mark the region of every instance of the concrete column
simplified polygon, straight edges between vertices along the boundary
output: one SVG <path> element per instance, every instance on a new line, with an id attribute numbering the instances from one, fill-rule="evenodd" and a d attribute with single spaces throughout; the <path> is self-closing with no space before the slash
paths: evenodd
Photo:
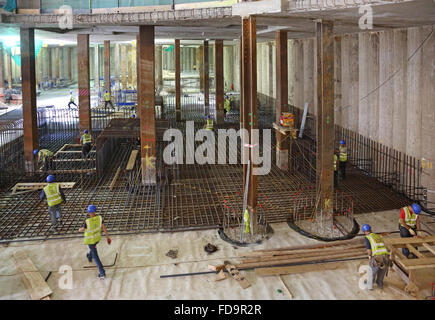
<path id="1" fill-rule="evenodd" d="M 303 82 L 304 80 L 303 88 L 304 92 L 303 93 L 303 99 L 302 104 L 300 107 L 304 109 L 305 103 L 309 103 L 311 109 L 314 107 L 314 98 L 315 94 L 314 89 L 314 76 L 315 72 L 314 63 L 315 59 L 314 58 L 314 39 L 306 39 L 302 40 L 303 60 Z"/>
<path id="2" fill-rule="evenodd" d="M 257 67 L 259 69 L 257 81 L 257 91 L 262 94 L 266 96 L 268 95 L 269 82 L 265 80 L 267 75 L 269 74 L 268 69 L 269 60 L 268 53 L 268 46 L 260 43 L 257 57 L 259 56 Z"/>
<path id="3" fill-rule="evenodd" d="M 154 39 L 154 26 L 139 26 L 139 33 L 138 49 L 139 59 L 139 67 L 140 81 L 138 89 L 138 105 L 140 121 L 141 143 L 142 182 L 145 185 L 156 185 L 156 137 L 155 114 L 155 79 L 154 60 L 155 56 Z"/>
<path id="4" fill-rule="evenodd" d="M 120 46 L 119 44 L 115 44 L 114 49 L 114 68 L 115 84 L 115 88 L 119 88 L 120 76 L 120 68 L 121 64 L 120 55 Z"/>
<path id="5" fill-rule="evenodd" d="M 53 78 L 53 70 L 52 65 L 53 67 L 52 58 L 52 54 L 53 48 L 47 47 L 48 58 L 48 76 L 49 80 L 52 80 Z"/>
<path id="6" fill-rule="evenodd" d="M 97 43 L 94 48 L 94 86 L 98 91 L 100 87 L 100 83 L 99 79 L 100 77 L 99 62 L 99 46 Z"/>
<path id="7" fill-rule="evenodd" d="M 203 64 L 204 82 L 204 94 L 205 108 L 209 108 L 209 45 L 208 41 L 204 41 L 204 60 Z"/>
<path id="8" fill-rule="evenodd" d="M 199 51 L 199 62 L 198 67 L 200 78 L 200 92 L 203 93 L 204 91 L 204 67 L 203 63 L 204 59 L 204 46 L 200 46 Z"/>
<path id="9" fill-rule="evenodd" d="M 33 172 L 35 169 L 33 150 L 38 148 L 37 112 L 36 95 L 35 68 L 35 54 L 34 29 L 24 28 L 20 28 L 20 39 L 22 78 L 23 124 L 24 132 L 24 150 L 25 168 L 26 172 Z"/>
<path id="10" fill-rule="evenodd" d="M 434 86 L 435 80 L 435 39 L 433 34 L 431 37 L 422 48 L 422 76 L 421 83 L 422 87 L 421 104 L 421 113 L 422 117 L 421 130 L 421 155 L 414 155 L 417 157 L 421 157 L 421 165 L 423 169 L 421 183 L 428 189 L 427 193 L 429 202 L 428 207 L 433 207 L 433 203 L 435 203 L 435 150 L 434 146 L 435 134 L 434 126 L 435 122 L 435 106 L 434 108 L 435 94 Z M 432 31 L 432 26 L 420 27 L 421 39 L 425 39 Z"/>
<path id="11" fill-rule="evenodd" d="M 342 103 L 341 94 L 342 76 L 341 63 L 341 36 L 336 36 L 334 39 L 334 84 L 335 82 L 334 89 L 334 110 L 335 110 L 334 114 L 335 124 L 342 126 L 341 115 L 341 107 Z"/>
<path id="12" fill-rule="evenodd" d="M 180 72 L 182 72 L 186 70 L 186 48 L 180 46 Z"/>
<path id="13" fill-rule="evenodd" d="M 110 41 L 105 40 L 107 41 L 104 41 L 104 88 L 110 95 L 111 93 L 111 79 L 110 60 L 111 56 L 110 55 Z"/>
<path id="14" fill-rule="evenodd" d="M 272 42 L 268 42 L 268 52 L 269 62 L 268 75 L 267 75 L 269 82 L 269 90 L 268 94 L 267 94 L 269 98 L 275 98 L 275 81 L 274 77 L 275 63 L 275 55 L 274 53 L 275 49 Z"/>
<path id="15" fill-rule="evenodd" d="M 80 132 L 82 132 L 87 128 L 91 133 L 92 127 L 90 105 L 90 85 L 89 50 L 89 34 L 77 34 L 77 53 L 78 75 L 79 103 L 79 124 Z"/>
<path id="16" fill-rule="evenodd" d="M 318 108 L 317 113 L 316 143 L 317 149 L 317 163 L 316 167 L 321 169 L 317 177 L 321 194 L 320 203 L 322 211 L 322 219 L 330 220 L 332 227 L 332 220 L 334 196 L 333 187 L 333 178 L 334 170 L 333 166 L 334 144 L 335 131 L 334 130 L 334 48 L 333 25 L 333 21 L 316 21 L 317 51 L 316 65 L 317 73 L 317 104 Z"/>
<path id="17" fill-rule="evenodd" d="M 0 41 L 0 94 L 2 94 L 4 90 L 4 78 L 3 71 L 4 67 L 3 56 L 4 53 L 3 49 L 3 45 Z"/>
<path id="18" fill-rule="evenodd" d="M 136 74 L 136 70 L 137 69 L 133 68 L 133 55 L 132 50 L 133 52 L 133 46 L 131 45 L 129 46 L 128 47 L 128 54 L 127 62 L 128 72 L 128 87 L 131 88 L 133 87 L 133 78 L 137 78 L 132 75 L 135 74 Z"/>
<path id="19" fill-rule="evenodd" d="M 394 64 L 395 70 L 401 69 L 392 79 L 394 88 L 393 103 L 393 119 L 392 124 L 393 140 L 392 147 L 397 150 L 403 153 L 406 152 L 407 138 L 407 133 L 405 129 L 407 125 L 407 57 L 408 59 L 407 50 L 407 30 L 394 30 L 394 48 L 393 52 L 394 58 Z"/>
<path id="20" fill-rule="evenodd" d="M 73 80 L 72 71 L 72 52 L 73 48 L 71 47 L 69 47 L 68 50 L 68 78 L 69 80 Z"/>
<path id="21" fill-rule="evenodd" d="M 364 66 L 359 69 L 359 91 L 358 128 L 360 133 L 365 136 L 376 141 L 378 140 L 379 110 L 379 90 L 375 90 L 379 85 L 379 37 L 378 33 L 359 33 L 359 66 Z"/>
<path id="22" fill-rule="evenodd" d="M 379 84 L 384 83 L 379 89 L 379 102 L 378 106 L 379 110 L 378 113 L 379 117 L 378 128 L 378 136 L 377 140 L 381 143 L 387 146 L 393 146 L 393 119 L 394 97 L 394 81 L 390 81 L 389 77 L 395 72 L 394 59 L 394 31 L 390 30 L 380 32 L 379 37 Z M 372 121 L 375 119 L 369 119 Z"/>
<path id="23" fill-rule="evenodd" d="M 278 125 L 280 122 L 280 116 L 282 112 L 286 112 L 289 110 L 288 105 L 288 58 L 287 35 L 287 31 L 277 31 L 275 36 L 276 46 L 276 93 L 277 91 L 276 100 L 276 117 L 275 121 Z M 282 170 L 288 170 L 289 146 L 288 136 L 282 134 L 278 131 L 276 131 L 276 165 Z"/>
<path id="24" fill-rule="evenodd" d="M 215 40 L 214 51 L 214 57 L 215 65 L 214 63 L 215 87 L 216 111 L 216 122 L 219 124 L 224 122 L 224 78 L 223 55 L 223 40 Z"/>
<path id="25" fill-rule="evenodd" d="M 289 40 L 287 41 L 288 53 L 288 100 L 290 105 L 295 105 L 295 89 L 294 91 L 295 83 L 295 69 L 294 52 L 295 54 L 294 45 L 294 40 Z M 312 112 L 312 108 L 310 111 Z"/>
<path id="26" fill-rule="evenodd" d="M 175 50 L 174 48 L 175 54 L 175 79 L 176 101 L 176 114 L 177 120 L 181 120 L 181 87 L 180 83 L 181 79 L 180 75 L 181 73 L 181 66 L 182 60 L 180 60 L 182 51 L 180 49 L 180 40 L 176 38 L 175 43 Z"/>
<path id="27" fill-rule="evenodd" d="M 234 63 L 234 89 L 236 92 L 240 92 L 240 81 L 241 74 L 240 69 L 241 63 L 240 58 L 241 60 L 240 53 L 240 42 L 233 46 L 234 58 L 235 56 Z"/>
<path id="28" fill-rule="evenodd" d="M 233 47 L 231 46 L 225 46 L 224 49 L 224 87 L 226 92 L 231 90 L 232 83 L 233 85 L 234 83 L 234 67 L 233 69 L 234 62 Z"/>
<path id="29" fill-rule="evenodd" d="M 123 62 L 121 65 L 122 83 L 122 87 L 124 91 L 127 87 L 127 67 L 128 63 L 125 62 L 128 61 L 127 52 L 127 47 L 126 45 L 122 45 L 121 48 L 121 61 Z"/>
<path id="30" fill-rule="evenodd" d="M 9 89 L 12 89 L 12 78 L 13 80 L 12 75 L 12 60 L 10 52 L 8 50 L 7 55 L 7 61 L 8 79 L 8 85 Z"/>
<path id="31" fill-rule="evenodd" d="M 304 105 L 304 74 L 303 70 L 304 62 L 303 48 L 303 44 L 302 40 L 294 40 L 294 79 L 295 77 L 294 94 L 295 106 L 298 108 L 303 109 Z"/>
<path id="32" fill-rule="evenodd" d="M 155 65 L 156 73 L 156 84 L 160 91 L 162 89 L 163 85 L 163 73 L 162 54 L 162 46 L 157 46 L 156 49 Z"/>
<path id="33" fill-rule="evenodd" d="M 55 74 L 55 78 L 57 82 L 60 77 L 60 68 L 59 64 L 60 56 L 59 47 L 55 47 L 54 50 L 55 50 L 54 53 L 55 54 L 54 58 Z"/>

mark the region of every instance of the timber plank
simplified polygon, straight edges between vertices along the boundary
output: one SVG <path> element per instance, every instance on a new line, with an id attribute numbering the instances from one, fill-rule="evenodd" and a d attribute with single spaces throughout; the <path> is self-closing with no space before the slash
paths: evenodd
<path id="1" fill-rule="evenodd" d="M 49 183 L 17 183 L 13 188 L 13 193 L 17 190 L 30 190 L 28 189 L 35 190 L 42 189 Z M 77 182 L 59 182 L 61 188 L 65 189 L 69 189 L 73 188 L 76 183 Z"/>
<path id="2" fill-rule="evenodd" d="M 410 244 L 406 244 L 406 246 L 412 253 L 420 258 L 426 258 L 426 255 L 425 255 L 417 250 L 415 247 Z"/>
<path id="3" fill-rule="evenodd" d="M 329 263 L 309 264 L 297 266 L 276 267 L 266 268 L 255 268 L 256 275 L 261 276 L 272 276 L 286 274 L 293 274 L 309 272 L 321 271 L 330 270 L 334 270 L 345 266 L 343 262 L 333 262 Z"/>
<path id="4" fill-rule="evenodd" d="M 433 254 L 435 255 L 435 251 L 429 244 L 425 243 L 423 243 L 423 246 Z"/>
<path id="5" fill-rule="evenodd" d="M 435 243 L 435 234 L 431 236 L 416 238 L 384 238 L 384 244 L 387 246 L 397 246 L 409 244 L 416 244 L 423 245 L 423 243 Z"/>
<path id="6" fill-rule="evenodd" d="M 110 190 L 112 190 L 114 187 L 121 171 L 121 166 L 119 166 L 112 181 L 110 186 Z"/>
<path id="7" fill-rule="evenodd" d="M 137 150 L 132 150 L 130 157 L 127 164 L 126 169 L 128 171 L 133 169 L 136 161 L 137 156 L 139 151 Z"/>
<path id="8" fill-rule="evenodd" d="M 228 263 L 225 267 L 228 272 L 239 284 L 243 289 L 245 289 L 251 286 L 244 276 L 242 276 L 236 266 L 229 264 Z"/>
<path id="9" fill-rule="evenodd" d="M 19 251 L 14 254 L 14 258 L 15 264 L 20 273 L 21 273 L 22 279 L 27 288 L 30 295 L 33 300 L 39 300 L 49 296 L 53 292 L 44 280 L 39 272 L 33 263 L 24 251 Z"/>

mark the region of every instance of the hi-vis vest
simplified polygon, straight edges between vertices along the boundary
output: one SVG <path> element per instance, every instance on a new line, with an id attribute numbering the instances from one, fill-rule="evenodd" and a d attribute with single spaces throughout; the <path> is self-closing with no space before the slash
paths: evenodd
<path id="1" fill-rule="evenodd" d="M 405 222 L 409 227 L 414 228 L 416 225 L 417 216 L 411 208 L 410 210 L 408 206 L 401 208 L 404 210 L 405 216 Z M 399 218 L 399 222 L 403 227 L 402 223 L 400 223 L 400 219 Z"/>
<path id="2" fill-rule="evenodd" d="M 213 120 L 211 119 L 207 119 L 206 130 L 213 130 Z"/>
<path id="3" fill-rule="evenodd" d="M 245 225 L 244 234 L 245 232 L 245 234 L 250 232 L 250 217 L 248 209 L 246 209 L 243 216 L 244 221 Z"/>
<path id="4" fill-rule="evenodd" d="M 70 98 L 70 102 L 74 102 L 74 97 L 71 93 Z"/>
<path id="5" fill-rule="evenodd" d="M 82 139 L 83 137 L 83 144 L 90 143 L 92 142 L 92 138 L 91 134 L 87 133 L 89 134 L 83 134 Z"/>
<path id="6" fill-rule="evenodd" d="M 225 99 L 224 103 L 224 107 L 228 114 L 229 112 L 230 114 L 231 104 L 231 103 L 229 99 Z"/>
<path id="7" fill-rule="evenodd" d="M 46 149 L 42 149 L 38 152 L 38 156 L 40 156 L 40 157 L 43 161 L 47 158 L 45 157 L 49 157 L 53 156 L 53 153 L 50 151 Z"/>
<path id="8" fill-rule="evenodd" d="M 84 235 L 85 236 L 84 240 L 84 244 L 87 245 L 91 244 L 95 244 L 100 241 L 101 237 L 102 216 L 97 216 L 86 219 L 86 229 Z"/>
<path id="9" fill-rule="evenodd" d="M 105 93 L 104 97 L 105 95 L 105 101 L 110 101 L 110 97 L 111 99 L 110 94 L 108 91 L 107 93 Z"/>
<path id="10" fill-rule="evenodd" d="M 334 171 L 337 171 L 337 159 L 338 161 L 337 155 L 334 154 Z"/>
<path id="11" fill-rule="evenodd" d="M 372 256 L 383 255 L 387 255 L 389 254 L 384 244 L 381 236 L 374 233 L 371 233 L 365 237 L 370 241 L 371 246 Z"/>
<path id="12" fill-rule="evenodd" d="M 62 199 L 60 192 L 60 185 L 57 183 L 50 183 L 45 187 L 43 189 L 45 194 L 47 198 L 47 203 L 49 207 L 51 207 L 59 204 L 63 202 Z"/>
<path id="13" fill-rule="evenodd" d="M 339 149 L 340 154 L 339 155 L 339 160 L 343 162 L 347 161 L 347 147 L 344 147 L 340 146 Z"/>

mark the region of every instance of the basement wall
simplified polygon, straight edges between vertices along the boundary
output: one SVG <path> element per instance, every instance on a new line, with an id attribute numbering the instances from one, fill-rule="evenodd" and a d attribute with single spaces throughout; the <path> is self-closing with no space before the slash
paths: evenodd
<path id="1" fill-rule="evenodd" d="M 335 39 L 334 75 L 335 85 L 335 123 L 402 152 L 421 160 L 422 170 L 422 185 L 428 189 L 428 200 L 434 202 L 427 207 L 435 207 L 435 51 L 435 31 L 431 34 L 435 26 L 426 26 L 414 28 L 399 29 L 343 35 Z M 316 86 L 315 61 L 317 49 L 315 38 L 309 39 L 296 39 L 288 41 L 289 99 L 290 104 L 302 109 L 306 101 L 310 103 L 309 112 L 316 114 Z M 275 72 L 272 81 L 268 80 L 270 67 L 274 68 L 269 58 L 268 43 L 259 43 L 257 47 L 258 79 L 258 91 L 261 102 L 265 103 L 275 96 Z M 268 89 L 273 85 L 273 95 Z"/>

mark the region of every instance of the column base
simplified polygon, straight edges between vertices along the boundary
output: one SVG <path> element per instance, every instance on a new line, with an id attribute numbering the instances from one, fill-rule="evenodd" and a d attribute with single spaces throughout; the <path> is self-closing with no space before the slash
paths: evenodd
<path id="1" fill-rule="evenodd" d="M 155 186 L 156 184 L 156 174 L 155 161 L 155 157 L 151 157 L 151 159 L 146 158 L 142 158 L 141 160 L 142 168 L 142 184 L 144 185 L 148 185 Z"/>
<path id="2" fill-rule="evenodd" d="M 289 168 L 289 158 L 288 160 L 289 154 L 289 150 L 281 150 L 277 148 L 276 149 L 276 164 L 279 169 L 287 171 Z"/>

